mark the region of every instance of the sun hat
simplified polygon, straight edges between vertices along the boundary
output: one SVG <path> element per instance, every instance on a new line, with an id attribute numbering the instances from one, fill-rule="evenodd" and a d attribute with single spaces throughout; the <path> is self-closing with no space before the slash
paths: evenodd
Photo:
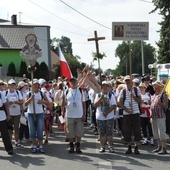
<path id="1" fill-rule="evenodd" d="M 131 79 L 130 75 L 126 75 L 124 78 L 124 81 L 126 81 Z"/>
<path id="2" fill-rule="evenodd" d="M 155 81 L 152 85 L 154 86 L 155 85 L 162 87 L 164 87 L 164 84 L 163 83 L 159 81 Z"/>
<path id="3" fill-rule="evenodd" d="M 27 85 L 28 84 L 23 81 L 21 81 L 18 83 L 18 87 L 22 88 L 23 87 Z"/>
<path id="4" fill-rule="evenodd" d="M 0 80 L 0 84 L 4 84 L 3 80 Z"/>
<path id="5" fill-rule="evenodd" d="M 14 79 L 10 79 L 8 82 L 8 84 L 16 84 L 15 80 Z"/>
<path id="6" fill-rule="evenodd" d="M 146 87 L 145 83 L 142 83 L 142 81 L 139 85 L 139 87 L 145 87 L 146 89 Z"/>

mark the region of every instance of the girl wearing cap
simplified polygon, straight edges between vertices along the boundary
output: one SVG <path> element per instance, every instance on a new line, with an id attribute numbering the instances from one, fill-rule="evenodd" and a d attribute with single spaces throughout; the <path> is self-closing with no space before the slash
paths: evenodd
<path id="1" fill-rule="evenodd" d="M 19 137 L 20 143 L 25 135 L 25 138 L 28 142 L 29 140 L 29 132 L 27 118 L 27 106 L 26 108 L 23 102 L 23 105 L 21 107 L 21 113 L 20 126 L 19 133 Z M 20 81 L 18 84 L 18 89 L 20 92 L 22 96 L 24 101 L 25 101 L 26 97 L 27 90 L 28 88 L 28 84 L 23 81 Z"/>

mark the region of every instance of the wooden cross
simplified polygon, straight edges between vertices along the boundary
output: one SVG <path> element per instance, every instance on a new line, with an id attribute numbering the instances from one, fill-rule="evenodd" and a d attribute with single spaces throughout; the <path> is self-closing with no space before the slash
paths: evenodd
<path id="1" fill-rule="evenodd" d="M 97 31 L 94 31 L 94 36 L 96 37 L 92 38 L 89 38 L 88 41 L 95 41 L 96 47 L 96 54 L 99 54 L 99 47 L 98 42 L 99 40 L 103 40 L 106 38 L 104 37 L 98 37 L 97 35 Z M 98 60 L 99 72 L 100 82 L 101 84 L 101 76 L 100 65 L 100 61 L 98 57 Z"/>
<path id="2" fill-rule="evenodd" d="M 104 40 L 106 38 L 104 37 L 98 37 L 97 35 L 97 31 L 94 31 L 94 36 L 96 37 L 92 38 L 89 38 L 88 41 L 95 41 L 96 47 L 96 53 L 99 54 L 99 48 L 98 41 L 100 40 Z"/>

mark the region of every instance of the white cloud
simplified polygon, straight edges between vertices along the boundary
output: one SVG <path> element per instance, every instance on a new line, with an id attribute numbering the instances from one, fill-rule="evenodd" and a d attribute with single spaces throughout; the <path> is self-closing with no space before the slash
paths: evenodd
<path id="1" fill-rule="evenodd" d="M 82 61 L 88 64 L 92 63 L 92 57 L 91 53 L 95 51 L 95 42 L 88 42 L 87 39 L 94 37 L 94 30 L 97 30 L 98 36 L 107 38 L 104 40 L 100 40 L 99 43 L 100 52 L 105 52 L 108 58 L 104 58 L 101 62 L 101 67 L 104 71 L 109 68 L 114 69 L 118 63 L 118 58 L 114 58 L 115 50 L 122 41 L 111 41 L 111 30 L 103 27 L 89 20 L 76 12 L 65 5 L 59 0 L 24 0 L 16 0 L 14 1 L 10 0 L 6 0 L 1 2 L 1 6 L 0 13 L 2 19 L 7 19 L 7 13 L 10 19 L 11 15 L 15 14 L 19 15 L 19 12 L 22 12 L 21 17 L 21 23 L 31 23 L 38 24 L 47 25 L 51 26 L 51 38 L 61 38 L 61 36 L 66 36 L 70 38 L 72 42 L 73 46 L 73 51 L 74 55 L 78 55 L 81 57 Z M 107 27 L 111 28 L 111 23 L 117 21 L 121 22 L 133 21 L 137 22 L 141 21 L 145 22 L 149 22 L 149 40 L 145 42 L 149 43 L 156 48 L 155 41 L 159 41 L 159 33 L 157 33 L 160 27 L 157 23 L 161 21 L 161 17 L 157 13 L 149 14 L 150 11 L 154 9 L 153 3 L 147 3 L 137 0 L 73 0 L 63 0 L 63 1 L 90 18 L 98 22 Z M 98 67 L 98 63 L 95 61 L 95 67 Z M 19 16 L 18 19 L 19 22 Z"/>

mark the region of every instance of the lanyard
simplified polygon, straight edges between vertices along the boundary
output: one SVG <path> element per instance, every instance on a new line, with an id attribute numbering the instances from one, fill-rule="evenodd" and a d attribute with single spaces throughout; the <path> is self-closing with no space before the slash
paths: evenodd
<path id="1" fill-rule="evenodd" d="M 77 94 L 77 88 L 73 96 L 73 91 L 72 93 L 71 91 L 72 97 L 75 103 L 76 92 Z"/>

